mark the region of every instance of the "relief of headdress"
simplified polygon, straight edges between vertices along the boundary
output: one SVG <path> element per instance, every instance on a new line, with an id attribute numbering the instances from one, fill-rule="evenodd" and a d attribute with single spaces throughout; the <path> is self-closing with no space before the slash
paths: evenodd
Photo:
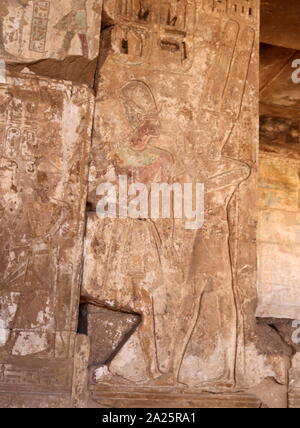
<path id="1" fill-rule="evenodd" d="M 120 91 L 120 99 L 125 111 L 128 121 L 133 128 L 138 128 L 143 122 L 148 115 L 158 114 L 158 111 L 156 103 L 152 93 L 149 87 L 144 83 L 140 81 L 131 81 L 123 87 Z"/>

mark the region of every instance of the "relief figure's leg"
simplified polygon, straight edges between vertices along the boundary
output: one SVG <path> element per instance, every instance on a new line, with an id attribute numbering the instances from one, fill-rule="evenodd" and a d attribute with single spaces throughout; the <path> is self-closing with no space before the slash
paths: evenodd
<path id="1" fill-rule="evenodd" d="M 158 366 L 157 351 L 155 333 L 153 303 L 153 299 L 147 291 L 143 288 L 142 279 L 137 276 L 132 278 L 133 292 L 134 298 L 137 303 L 137 305 L 141 311 L 143 317 L 142 322 L 138 328 L 138 334 L 147 369 L 147 373 L 150 379 L 154 379 L 161 375 Z"/>

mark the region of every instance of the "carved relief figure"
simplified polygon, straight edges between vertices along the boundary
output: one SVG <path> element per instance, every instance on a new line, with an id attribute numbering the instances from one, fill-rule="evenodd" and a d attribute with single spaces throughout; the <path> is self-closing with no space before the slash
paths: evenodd
<path id="1" fill-rule="evenodd" d="M 62 51 L 64 53 L 68 52 L 71 46 L 71 43 L 77 34 L 81 42 L 82 52 L 85 57 L 88 57 L 89 51 L 88 41 L 87 34 L 88 29 L 87 18 L 87 11 L 86 6 L 87 0 L 72 0 L 72 11 L 61 19 L 55 26 L 55 28 L 60 31 L 66 31 L 63 44 Z"/>

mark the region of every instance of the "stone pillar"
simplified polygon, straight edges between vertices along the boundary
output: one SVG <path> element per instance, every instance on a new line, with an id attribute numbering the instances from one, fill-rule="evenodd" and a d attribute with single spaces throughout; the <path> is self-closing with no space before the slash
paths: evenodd
<path id="1" fill-rule="evenodd" d="M 74 85 L 70 82 L 63 82 L 22 75 L 6 76 L 6 84 L 0 85 L 0 234 L 1 238 L 0 277 L 0 399 L 4 406 L 29 407 L 71 407 L 74 357 L 78 317 L 86 194 L 86 189 L 94 97 L 87 87 Z"/>

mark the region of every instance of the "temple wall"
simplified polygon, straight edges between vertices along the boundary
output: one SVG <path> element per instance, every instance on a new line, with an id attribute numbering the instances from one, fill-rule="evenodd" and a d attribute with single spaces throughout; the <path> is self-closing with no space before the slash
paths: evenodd
<path id="1" fill-rule="evenodd" d="M 299 310 L 297 291 L 298 260 L 299 156 L 283 155 L 280 143 L 274 150 L 263 149 L 259 158 L 259 0 L 65 0 L 4 0 L 0 13 L 0 196 L 0 407 L 240 407 L 285 406 L 288 395 L 288 372 L 296 382 L 290 385 L 290 404 L 298 404 L 298 353 L 292 360 L 294 349 L 273 326 L 256 318 L 296 318 Z M 174 186 L 168 204 L 155 209 L 155 203 Z M 289 124 L 290 138 L 295 138 L 293 125 Z M 260 259 L 257 276 L 257 250 Z"/>

